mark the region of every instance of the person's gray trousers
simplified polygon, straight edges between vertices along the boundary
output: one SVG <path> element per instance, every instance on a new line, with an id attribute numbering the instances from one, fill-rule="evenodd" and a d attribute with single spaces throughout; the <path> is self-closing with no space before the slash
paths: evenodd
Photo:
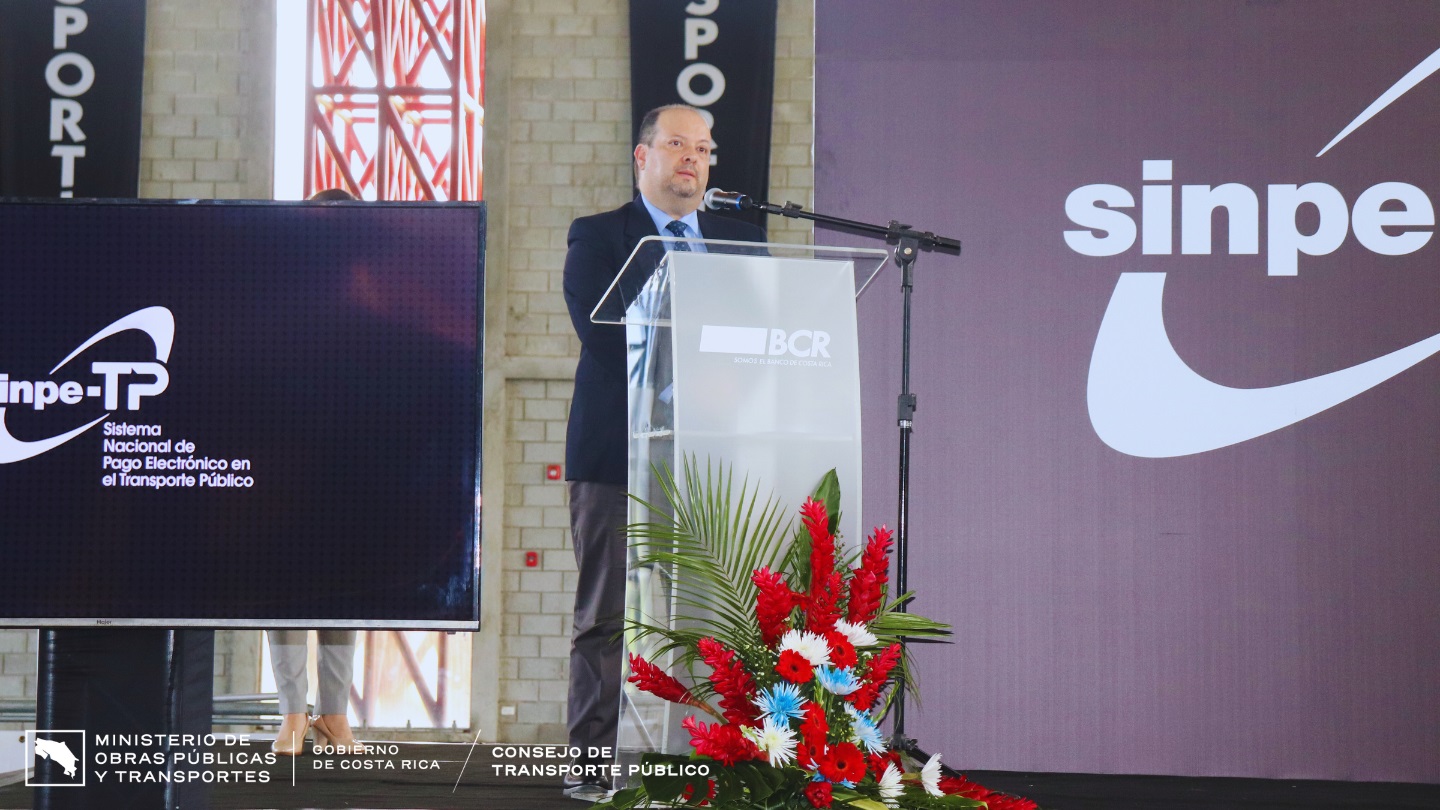
<path id="1" fill-rule="evenodd" d="M 567 721 L 570 743 L 588 756 L 590 747 L 615 748 L 621 690 L 622 642 L 618 639 L 625 605 L 626 561 L 625 531 L 627 499 L 624 487 L 597 482 L 571 481 L 569 485 L 572 537 L 578 570 L 572 639 Z"/>
<path id="2" fill-rule="evenodd" d="M 317 668 L 319 677 L 315 713 L 322 715 L 346 714 L 353 675 L 353 665 L 356 630 L 319 629 L 315 631 L 318 638 Z M 307 648 L 309 629 L 272 629 L 267 631 L 281 714 L 305 713 L 307 709 Z"/>

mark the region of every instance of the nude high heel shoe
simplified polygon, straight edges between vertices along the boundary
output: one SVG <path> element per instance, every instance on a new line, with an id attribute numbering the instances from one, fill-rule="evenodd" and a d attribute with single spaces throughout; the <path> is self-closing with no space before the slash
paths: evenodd
<path id="1" fill-rule="evenodd" d="M 305 752 L 305 737 L 310 727 L 310 718 L 306 716 L 306 724 L 296 735 L 285 735 L 286 739 L 278 735 L 271 747 L 271 751 L 282 756 L 299 756 Z"/>
<path id="2" fill-rule="evenodd" d="M 346 737 L 338 737 L 324 717 L 318 714 L 310 718 L 310 727 L 314 730 L 316 737 L 316 745 L 322 748 L 330 747 L 325 753 L 333 753 L 339 755 L 365 754 L 365 746 L 355 739 L 352 732 L 347 729 Z"/>

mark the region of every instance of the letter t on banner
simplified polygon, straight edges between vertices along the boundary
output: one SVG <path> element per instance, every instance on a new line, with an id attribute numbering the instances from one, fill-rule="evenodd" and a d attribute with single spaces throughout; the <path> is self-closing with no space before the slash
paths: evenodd
<path id="1" fill-rule="evenodd" d="M 707 115 L 716 147 L 711 157 L 709 186 L 737 190 L 762 201 L 768 194 L 776 41 L 777 0 L 697 0 L 687 3 L 670 0 L 630 0 L 632 127 L 632 143 L 638 139 L 638 126 L 645 113 L 658 106 L 677 103 L 692 105 Z M 763 226 L 764 213 L 751 210 L 735 216 Z"/>

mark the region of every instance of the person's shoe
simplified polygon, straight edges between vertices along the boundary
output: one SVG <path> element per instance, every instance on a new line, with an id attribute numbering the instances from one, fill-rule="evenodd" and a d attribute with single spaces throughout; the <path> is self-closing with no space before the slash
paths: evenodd
<path id="1" fill-rule="evenodd" d="M 343 719 L 331 721 L 327 716 L 318 715 L 310 717 L 310 727 L 315 732 L 316 746 L 328 749 L 324 752 L 341 755 L 366 753 L 365 747 L 355 739 L 347 722 L 341 723 Z"/>
<path id="2" fill-rule="evenodd" d="M 284 723 L 271 747 L 271 751 L 279 755 L 295 757 L 305 752 L 305 738 L 310 726 L 308 716 L 298 732 L 284 731 Z"/>
<path id="3" fill-rule="evenodd" d="M 610 795 L 612 784 L 608 776 L 600 772 L 607 769 L 605 764 L 577 761 L 572 764 L 582 768 L 580 773 L 566 773 L 562 780 L 562 794 L 568 797 L 591 802 L 601 801 Z"/>
<path id="4" fill-rule="evenodd" d="M 610 790 L 606 780 L 601 777 L 580 777 L 574 784 L 570 784 L 571 777 L 566 777 L 562 792 L 565 796 L 583 801 L 596 802 L 603 800 L 608 797 Z"/>

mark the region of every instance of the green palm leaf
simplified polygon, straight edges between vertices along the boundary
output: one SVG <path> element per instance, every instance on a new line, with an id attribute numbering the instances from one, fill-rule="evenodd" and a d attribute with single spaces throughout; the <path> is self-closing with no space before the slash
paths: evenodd
<path id="1" fill-rule="evenodd" d="M 761 500 L 760 492 L 745 478 L 737 490 L 730 469 L 709 461 L 701 471 L 693 458 L 686 458 L 679 482 L 668 468 L 655 471 L 666 506 L 639 501 L 657 520 L 630 525 L 627 530 L 641 566 L 655 566 L 672 574 L 671 598 L 678 614 L 672 628 L 639 621 L 629 622 L 637 640 L 657 635 L 664 639 L 655 652 L 679 651 L 682 663 L 689 664 L 695 659 L 694 644 L 709 635 L 744 654 L 760 643 L 754 620 L 756 589 L 750 577 L 762 565 L 775 569 L 783 558 L 790 521 L 788 511 L 771 496 Z"/>

